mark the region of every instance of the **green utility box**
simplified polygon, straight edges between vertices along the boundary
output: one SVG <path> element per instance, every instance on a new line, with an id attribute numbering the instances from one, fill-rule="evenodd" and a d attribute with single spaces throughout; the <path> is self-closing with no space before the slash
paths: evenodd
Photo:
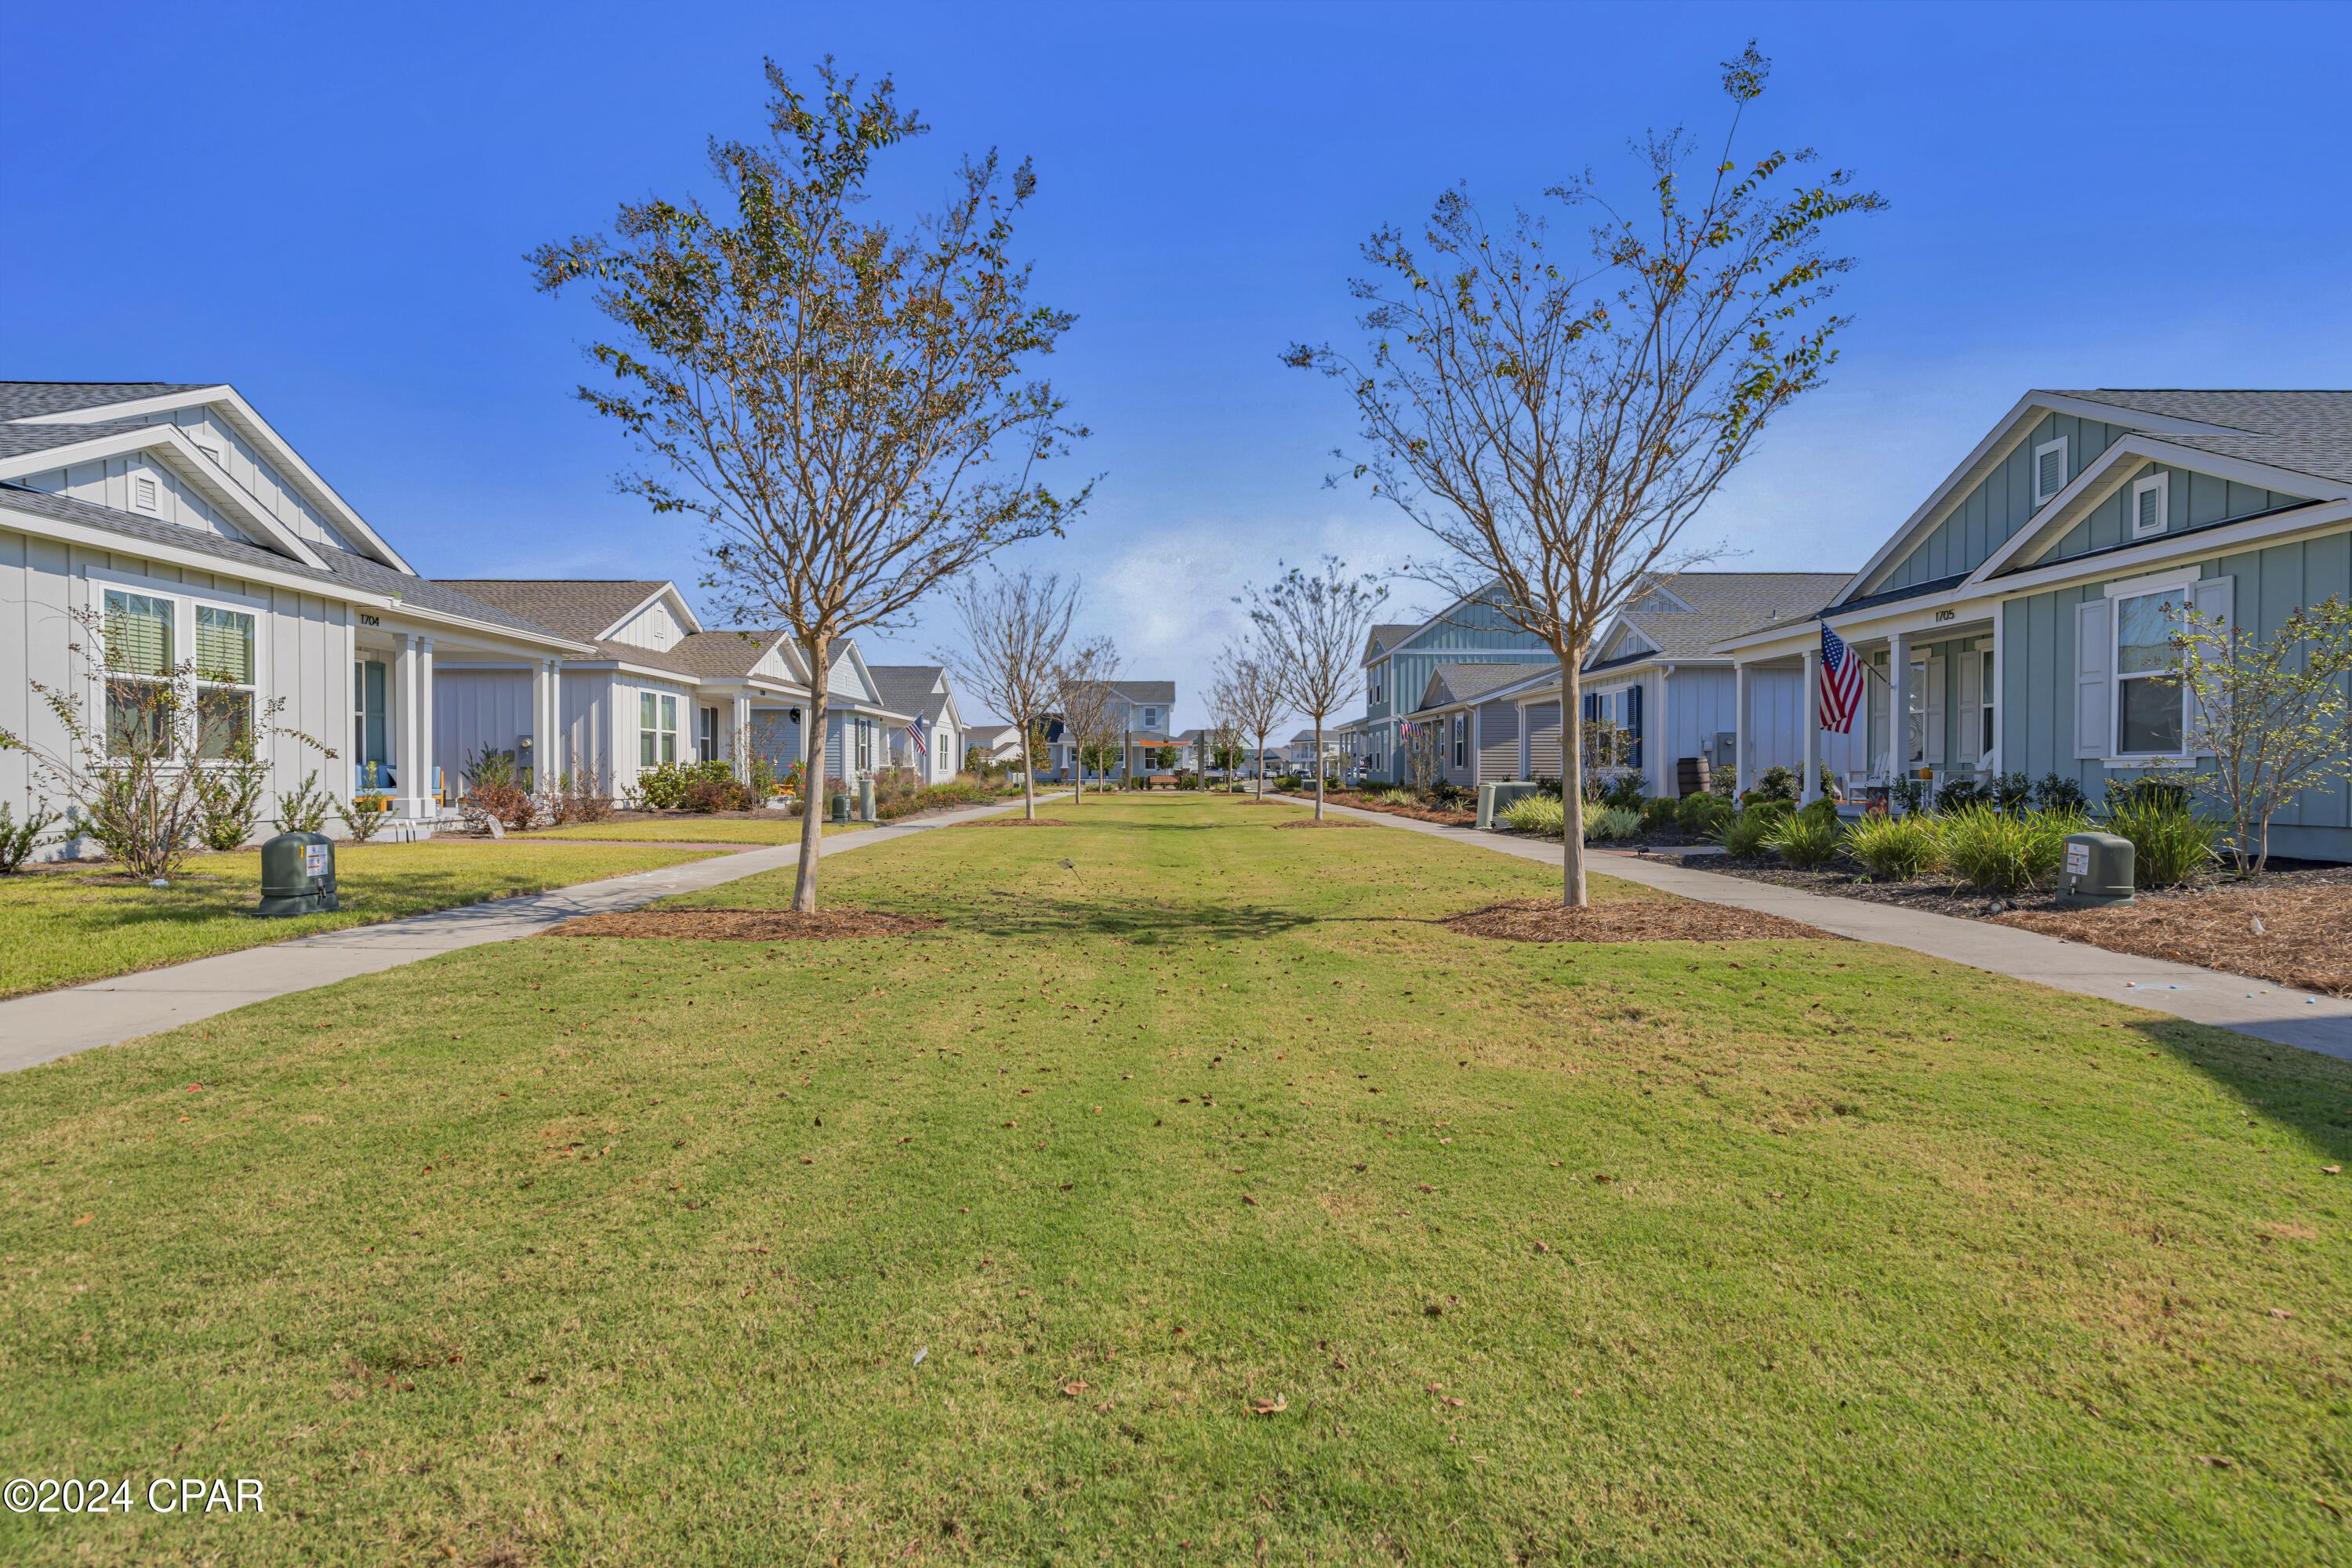
<path id="1" fill-rule="evenodd" d="M 2061 869 L 2060 903 L 2069 907 L 2093 909 L 2134 901 L 2135 850 L 2131 841 L 2117 836 L 2095 831 L 2069 835 L 2064 842 Z"/>
<path id="2" fill-rule="evenodd" d="M 256 913 L 262 918 L 289 917 L 338 909 L 334 841 L 319 833 L 289 832 L 269 839 L 261 848 L 261 898 Z"/>
<path id="3" fill-rule="evenodd" d="M 850 808 L 850 796 L 845 793 L 835 793 L 831 797 L 831 819 L 837 824 L 845 824 L 851 820 Z"/>
<path id="4" fill-rule="evenodd" d="M 1538 793 L 1538 786 L 1531 780 L 1484 784 L 1478 786 L 1478 801 L 1475 826 L 1481 829 L 1491 829 L 1501 814 L 1520 800 L 1528 798 Z"/>

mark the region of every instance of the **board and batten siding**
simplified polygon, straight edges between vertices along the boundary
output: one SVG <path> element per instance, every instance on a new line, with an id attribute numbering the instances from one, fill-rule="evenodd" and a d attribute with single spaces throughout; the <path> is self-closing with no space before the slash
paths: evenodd
<path id="1" fill-rule="evenodd" d="M 2044 415 L 2009 451 L 1987 477 L 1951 506 L 1942 520 L 1903 557 L 1859 587 L 1862 595 L 1932 581 L 1972 570 L 2007 542 L 2034 513 L 2033 449 L 2063 436 L 2067 441 L 2065 482 L 2070 482 L 2112 444 L 2133 431 L 2130 426 L 2053 413 Z"/>
<path id="2" fill-rule="evenodd" d="M 344 603 L 233 576 L 155 562 L 129 552 L 91 549 L 0 529 L 0 721 L 46 749 L 62 752 L 68 740 L 31 684 L 68 690 L 87 668 L 68 647 L 84 635 L 72 612 L 102 603 L 109 578 L 129 579 L 123 585 L 160 594 L 184 595 L 255 614 L 257 643 L 255 679 L 257 714 L 274 702 L 282 703 L 273 721 L 279 731 L 266 749 L 270 768 L 268 809 L 315 769 L 330 792 L 347 799 L 352 722 L 352 629 Z M 14 804 L 34 800 L 41 783 L 23 752 L 0 752 L 0 796 Z M 175 659 L 184 659 L 194 627 L 175 624 Z M 299 736 L 308 736 L 340 754 L 334 762 Z"/>
<path id="3" fill-rule="evenodd" d="M 1714 735 L 1737 731 L 1737 683 L 1734 672 L 1727 668 L 1678 667 L 1666 676 L 1658 729 L 1664 743 L 1656 759 L 1660 793 L 1673 793 L 1676 786 L 1678 762 L 1685 757 L 1712 756 L 1710 742 Z"/>
<path id="4" fill-rule="evenodd" d="M 1805 760 L 1804 713 L 1804 672 L 1801 665 L 1784 668 L 1749 668 L 1749 712 L 1745 735 L 1750 784 L 1766 770 L 1778 764 L 1798 770 Z M 1858 723 L 1848 734 L 1824 731 L 1821 738 L 1822 763 L 1825 771 L 1837 775 L 1868 771 L 1867 742 Z"/>
<path id="5" fill-rule="evenodd" d="M 2095 805 L 2102 800 L 2108 780 L 2146 776 L 2143 768 L 2109 767 L 2103 758 L 2075 756 L 2076 605 L 2105 596 L 2105 581 L 2011 598 L 2001 604 L 2003 658 L 1996 671 L 2001 689 L 2002 767 L 2038 779 L 2052 772 L 2074 780 Z M 2337 595 L 2352 601 L 2352 530 L 2312 539 L 2206 559 L 2189 568 L 2201 580 L 2232 578 L 2237 623 L 2254 637 L 2273 636 L 2295 608 Z M 2341 782 L 2305 791 L 2274 816 L 2271 847 L 2276 855 L 2352 861 L 2352 794 Z M 2150 575 L 2144 566 L 2118 576 Z"/>
<path id="6" fill-rule="evenodd" d="M 485 749 L 513 753 L 517 766 L 543 767 L 535 755 L 522 752 L 520 739 L 532 731 L 533 676 L 528 668 L 454 668 L 436 664 L 432 689 L 435 710 L 434 754 L 445 769 L 445 779 L 453 795 L 467 789 L 464 772 Z M 559 758 L 554 771 L 565 771 Z"/>
<path id="7" fill-rule="evenodd" d="M 2034 557 L 2036 564 L 2048 564 L 2105 548 L 2135 542 L 2128 527 L 2134 481 L 2158 474 L 2168 476 L 2165 532 L 2152 532 L 2136 541 L 2144 543 L 2182 531 L 2263 512 L 2306 499 L 2229 480 L 2169 465 L 2147 463 L 2137 466 L 2117 489 L 2081 520 L 2055 546 Z"/>

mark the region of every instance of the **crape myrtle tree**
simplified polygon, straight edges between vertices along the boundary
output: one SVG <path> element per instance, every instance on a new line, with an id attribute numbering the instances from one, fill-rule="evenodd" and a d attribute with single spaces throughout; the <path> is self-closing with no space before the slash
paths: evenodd
<path id="1" fill-rule="evenodd" d="M 1213 675 L 1213 703 L 1220 712 L 1228 713 L 1244 735 L 1255 737 L 1255 796 L 1262 801 L 1265 794 L 1264 760 L 1266 736 L 1276 731 L 1289 712 L 1283 679 L 1263 651 L 1245 642 L 1226 647 Z"/>
<path id="2" fill-rule="evenodd" d="M 2179 608 L 2168 662 L 2188 700 L 2185 754 L 2212 758 L 2189 782 L 2213 803 L 2228 825 L 2234 868 L 2242 879 L 2266 868 L 2273 817 L 2301 793 L 2352 777 L 2352 606 L 2333 595 L 2318 605 L 2299 607 L 2267 638 L 2184 605 Z"/>
<path id="3" fill-rule="evenodd" d="M 1293 567 L 1266 590 L 1246 589 L 1250 616 L 1287 705 L 1313 719 L 1317 821 L 1324 816 L 1324 729 L 1327 716 L 1349 701 L 1355 689 L 1371 618 L 1388 594 L 1373 576 L 1348 577 L 1343 562 L 1328 555 L 1318 574 Z"/>
<path id="4" fill-rule="evenodd" d="M 578 395 L 618 422 L 654 466 L 620 476 L 620 489 L 705 524 L 709 589 L 737 619 L 788 626 L 806 664 L 810 686 L 796 910 L 814 910 L 830 668 L 847 637 L 909 626 L 919 600 L 1003 547 L 1063 529 L 1084 506 L 1090 486 L 1063 496 L 1033 480 L 1033 469 L 1086 432 L 1064 421 L 1065 404 L 1032 367 L 1054 349 L 1075 318 L 1029 300 L 1030 268 L 1010 256 L 1013 224 L 1035 188 L 1025 161 L 1005 180 L 994 153 L 958 167 L 944 207 L 897 226 L 856 217 L 874 158 L 928 132 L 918 114 L 899 109 L 888 78 L 864 94 L 827 61 L 817 67 L 818 90 L 805 95 L 770 60 L 769 137 L 763 143 L 712 140 L 709 155 L 724 200 L 650 200 L 622 205 L 612 234 L 543 245 L 530 258 L 542 291 L 584 285 L 618 331 L 587 350 L 611 384 Z"/>
<path id="5" fill-rule="evenodd" d="M 1580 668 L 1609 618 L 1643 586 L 1710 556 L 1684 540 L 1693 517 L 1750 451 L 1770 417 L 1822 381 L 1844 320 L 1825 308 L 1850 260 L 1822 247 L 1827 225 L 1886 205 L 1840 170 L 1805 181 L 1815 153 L 1775 152 L 1744 167 L 1733 155 L 1741 112 L 1763 92 L 1769 63 L 1751 44 L 1721 78 L 1733 107 L 1721 155 L 1696 168 L 1696 142 L 1679 129 L 1640 142 L 1641 201 L 1620 207 L 1588 174 L 1550 188 L 1560 216 L 1589 226 L 1575 242 L 1556 242 L 1545 215 L 1515 208 L 1492 223 L 1462 187 L 1444 193 L 1414 243 L 1395 227 L 1375 233 L 1362 250 L 1370 273 L 1351 285 L 1368 345 L 1360 358 L 1296 343 L 1285 360 L 1338 379 L 1350 395 L 1367 452 L 1352 468 L 1428 531 L 1437 553 L 1404 573 L 1495 613 L 1549 647 L 1562 668 L 1563 901 L 1584 904 Z"/>
<path id="6" fill-rule="evenodd" d="M 1090 761 L 1103 759 L 1116 743 L 1117 717 L 1122 706 L 1114 685 L 1121 659 L 1111 639 L 1098 638 L 1079 647 L 1055 668 L 1055 697 L 1073 761 L 1074 800 L 1083 799 L 1083 774 Z"/>
<path id="7" fill-rule="evenodd" d="M 1016 575 L 969 576 L 953 590 L 952 600 L 966 634 L 963 649 L 935 652 L 958 686 L 1011 721 L 1022 735 L 1025 816 L 1035 818 L 1034 759 L 1030 743 L 1055 701 L 1056 674 L 1079 601 L 1079 582 L 1024 570 Z"/>

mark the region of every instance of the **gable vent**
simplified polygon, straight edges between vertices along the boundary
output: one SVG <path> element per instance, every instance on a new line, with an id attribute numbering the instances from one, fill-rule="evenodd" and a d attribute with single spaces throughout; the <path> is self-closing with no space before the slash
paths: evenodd
<path id="1" fill-rule="evenodd" d="M 2135 539 L 2164 532 L 2168 525 L 2168 476 L 2160 473 L 2135 481 L 2132 489 L 2132 535 Z"/>
<path id="2" fill-rule="evenodd" d="M 134 510 L 151 513 L 157 512 L 159 504 L 159 492 L 155 479 L 148 475 L 132 476 L 131 498 Z"/>
<path id="3" fill-rule="evenodd" d="M 2036 447 L 2033 455 L 2034 462 L 2035 503 L 2038 507 L 2056 495 L 2067 483 L 2067 441 L 2063 437 Z"/>

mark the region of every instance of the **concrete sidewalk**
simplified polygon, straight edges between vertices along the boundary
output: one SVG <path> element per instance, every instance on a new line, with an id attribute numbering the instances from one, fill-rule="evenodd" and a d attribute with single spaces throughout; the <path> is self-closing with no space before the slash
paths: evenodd
<path id="1" fill-rule="evenodd" d="M 120 1043 L 255 1003 L 482 944 L 531 936 L 578 916 L 633 909 L 660 898 L 705 889 L 796 864 L 800 846 L 794 843 L 563 888 L 545 894 L 502 900 L 314 935 L 0 1003 L 0 1072 L 13 1070 L 95 1047 Z M 829 856 L 1020 808 L 1018 804 L 982 807 L 823 838 L 819 854 Z"/>
<path id="2" fill-rule="evenodd" d="M 2038 984 L 2154 1010 L 2352 1060 L 2352 1003 L 2222 972 L 2118 952 L 1986 921 L 1958 919 L 1891 905 L 1818 894 L 1663 863 L 1626 851 L 1594 850 L 1589 854 L 1588 869 L 1692 899 L 1775 914 L 1856 940 L 1902 946 L 1923 953 Z M 1327 804 L 1326 812 L 1432 836 L 1557 867 L 1563 858 L 1559 845 Z"/>

